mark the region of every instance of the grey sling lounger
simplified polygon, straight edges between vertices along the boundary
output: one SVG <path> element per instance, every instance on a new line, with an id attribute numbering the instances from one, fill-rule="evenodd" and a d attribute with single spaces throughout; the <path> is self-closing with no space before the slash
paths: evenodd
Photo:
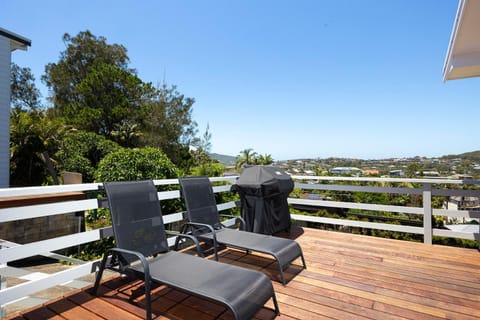
<path id="1" fill-rule="evenodd" d="M 190 227 L 192 235 L 199 239 L 212 241 L 214 249 L 215 257 L 218 261 L 217 245 L 218 244 L 272 255 L 278 263 L 282 285 L 285 285 L 285 279 L 283 271 L 290 263 L 300 257 L 304 268 L 306 268 L 305 262 L 301 248 L 297 242 L 293 240 L 276 237 L 244 231 L 236 230 L 225 227 L 221 224 L 219 215 L 212 187 L 208 177 L 201 176 L 199 177 L 185 177 L 179 178 L 181 189 L 181 194 L 185 202 L 188 216 L 189 222 L 184 225 L 182 232 L 186 232 Z"/>
<path id="2" fill-rule="evenodd" d="M 198 257 L 192 255 L 169 250 L 157 192 L 153 182 L 149 181 L 119 182 L 104 183 L 104 187 L 107 194 L 116 244 L 116 248 L 108 249 L 103 257 L 93 290 L 93 295 L 97 292 L 104 269 L 106 268 L 137 277 L 144 280 L 146 300 L 146 318 L 151 319 L 152 315 L 150 290 L 152 282 L 163 284 L 203 298 L 218 302 L 230 309 L 236 319 L 250 319 L 260 310 L 269 299 L 273 299 L 275 314 L 279 314 L 278 306 L 272 284 L 269 278 L 263 273 Z"/>

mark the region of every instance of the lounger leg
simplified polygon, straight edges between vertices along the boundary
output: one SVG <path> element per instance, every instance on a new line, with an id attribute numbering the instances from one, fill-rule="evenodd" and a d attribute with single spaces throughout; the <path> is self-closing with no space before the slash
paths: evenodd
<path id="1" fill-rule="evenodd" d="M 219 261 L 218 256 L 218 252 L 217 245 L 215 242 L 213 246 L 214 248 L 214 253 L 216 262 L 217 261 Z"/>
<path id="2" fill-rule="evenodd" d="M 145 278 L 144 282 L 145 288 L 146 310 L 146 318 L 147 320 L 151 320 L 152 319 L 151 300 L 151 295 L 150 291 L 151 289 L 151 285 L 150 276 L 146 274 L 145 273 Z"/>
<path id="3" fill-rule="evenodd" d="M 280 314 L 280 312 L 278 304 L 276 297 L 275 292 L 273 292 L 272 301 L 273 299 L 274 307 L 275 311 L 274 311 L 277 316 L 281 315 Z"/>
<path id="4" fill-rule="evenodd" d="M 178 236 L 177 236 L 175 241 L 174 248 L 175 251 L 178 251 L 178 247 L 180 240 Z"/>
<path id="5" fill-rule="evenodd" d="M 216 241 L 216 239 L 215 239 L 211 241 L 211 243 L 213 247 L 215 260 L 218 261 L 219 261 L 218 256 L 218 245 Z"/>
<path id="6" fill-rule="evenodd" d="M 101 262 L 99 270 L 97 272 L 94 286 L 91 291 L 93 295 L 96 295 L 103 273 L 104 269 L 105 269 L 108 256 L 109 255 L 105 254 Z"/>
<path id="7" fill-rule="evenodd" d="M 303 253 L 301 253 L 301 257 L 303 265 L 303 268 L 306 269 L 307 269 L 306 263 L 304 258 Z"/>
<path id="8" fill-rule="evenodd" d="M 283 286 L 286 286 L 286 284 L 283 271 L 281 266 L 279 265 L 280 274 L 281 278 L 281 283 L 282 281 Z"/>

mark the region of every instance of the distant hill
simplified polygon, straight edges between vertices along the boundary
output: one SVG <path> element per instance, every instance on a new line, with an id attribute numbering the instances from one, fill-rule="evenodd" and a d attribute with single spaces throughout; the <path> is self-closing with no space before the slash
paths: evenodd
<path id="1" fill-rule="evenodd" d="M 474 161 L 480 161 L 480 150 L 478 151 L 476 151 L 468 152 L 456 155 L 450 155 L 444 156 L 441 158 L 452 159 L 458 158 L 462 159 Z"/>
<path id="2" fill-rule="evenodd" d="M 231 166 L 236 164 L 236 157 L 232 156 L 219 154 L 215 153 L 210 153 L 209 156 L 213 159 L 217 160 L 221 163 L 228 166 Z"/>
<path id="3" fill-rule="evenodd" d="M 439 157 L 442 159 L 461 159 L 468 160 L 476 162 L 480 162 L 480 150 L 477 151 L 467 152 L 460 154 L 454 154 L 446 155 Z M 237 158 L 234 156 L 220 154 L 214 153 L 210 153 L 210 158 L 217 160 L 221 163 L 227 166 L 233 166 L 236 164 Z M 329 158 L 326 160 L 337 161 L 343 161 L 341 160 L 350 161 L 361 161 L 362 159 L 335 158 L 334 158 Z"/>

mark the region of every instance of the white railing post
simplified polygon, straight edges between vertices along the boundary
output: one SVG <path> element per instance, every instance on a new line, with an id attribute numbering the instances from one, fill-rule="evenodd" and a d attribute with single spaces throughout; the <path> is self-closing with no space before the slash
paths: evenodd
<path id="1" fill-rule="evenodd" d="M 432 244 L 432 237 L 433 233 L 432 220 L 433 215 L 432 212 L 432 187 L 430 183 L 423 183 L 423 205 L 424 215 L 423 219 L 424 231 L 424 244 Z"/>

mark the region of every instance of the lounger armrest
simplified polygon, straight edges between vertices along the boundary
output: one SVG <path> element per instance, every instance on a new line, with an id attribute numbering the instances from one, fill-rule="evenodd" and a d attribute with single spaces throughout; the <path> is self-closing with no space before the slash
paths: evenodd
<path id="1" fill-rule="evenodd" d="M 166 234 L 171 235 L 176 237 L 174 249 L 175 249 L 175 252 L 178 248 L 178 245 L 181 238 L 185 238 L 193 241 L 196 247 L 197 252 L 200 257 L 203 257 L 203 253 L 201 251 L 198 239 L 195 237 L 191 235 L 182 233 L 175 232 L 167 230 L 166 229 Z"/>
<path id="2" fill-rule="evenodd" d="M 215 230 L 211 225 L 202 223 L 191 222 L 187 222 L 182 226 L 181 233 L 185 235 L 189 227 L 193 229 L 192 227 L 200 227 L 208 229 L 212 234 L 213 241 L 215 246 L 217 245 L 216 234 Z"/>
<path id="3" fill-rule="evenodd" d="M 239 216 L 238 216 L 223 214 L 218 215 L 221 217 L 231 218 L 235 219 L 235 223 L 238 223 L 240 220 L 240 230 L 244 230 L 246 224 L 243 218 Z"/>
<path id="4" fill-rule="evenodd" d="M 106 250 L 104 258 L 111 254 L 117 253 L 118 254 L 124 254 L 136 256 L 140 261 L 142 264 L 144 270 L 145 278 L 146 279 L 150 279 L 150 277 L 149 264 L 146 258 L 142 253 L 135 251 L 125 249 L 121 248 L 111 248 Z"/>
<path id="5" fill-rule="evenodd" d="M 210 232 L 214 234 L 215 234 L 215 230 L 211 225 L 202 223 L 192 222 L 186 222 L 182 227 L 181 232 L 182 234 L 186 234 L 186 232 L 188 229 L 189 226 L 192 230 L 193 232 L 193 228 L 191 227 L 199 227 L 207 229 Z"/>
<path id="6" fill-rule="evenodd" d="M 92 294 L 96 295 L 104 270 L 107 268 L 107 261 L 110 259 L 110 255 L 116 255 L 126 254 L 135 256 L 141 261 L 144 271 L 144 275 L 145 281 L 150 282 L 150 276 L 149 265 L 144 255 L 139 252 L 129 250 L 120 248 L 108 248 L 105 252 L 100 264 L 96 277 L 94 285 L 92 289 Z M 108 267 L 110 269 L 114 270 L 118 272 L 122 272 L 121 267 L 120 269 L 116 269 L 112 267 Z"/>

